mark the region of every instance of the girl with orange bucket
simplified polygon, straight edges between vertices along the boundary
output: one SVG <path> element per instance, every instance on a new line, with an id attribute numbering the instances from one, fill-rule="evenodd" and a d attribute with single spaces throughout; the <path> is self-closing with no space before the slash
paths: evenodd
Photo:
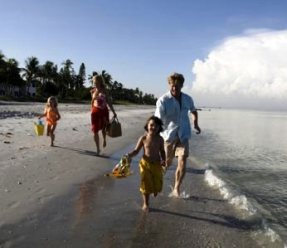
<path id="1" fill-rule="evenodd" d="M 38 119 L 41 119 L 42 117 L 46 117 L 47 129 L 47 137 L 48 135 L 51 139 L 51 141 L 50 145 L 53 146 L 54 146 L 55 135 L 54 132 L 56 128 L 57 124 L 57 122 L 61 117 L 57 107 L 58 105 L 57 98 L 53 96 L 52 96 L 48 98 L 45 109 L 43 114 L 38 117 Z"/>

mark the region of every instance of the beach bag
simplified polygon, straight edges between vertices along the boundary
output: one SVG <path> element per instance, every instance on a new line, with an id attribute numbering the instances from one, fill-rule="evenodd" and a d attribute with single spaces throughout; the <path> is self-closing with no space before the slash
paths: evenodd
<path id="1" fill-rule="evenodd" d="M 39 123 L 34 123 L 34 129 L 37 136 L 43 136 L 44 132 L 44 125 L 40 119 L 38 122 Z"/>
<path id="2" fill-rule="evenodd" d="M 109 123 L 106 128 L 106 134 L 110 137 L 118 137 L 122 136 L 122 132 L 121 125 L 117 118 L 118 117 L 113 117 L 111 121 Z"/>

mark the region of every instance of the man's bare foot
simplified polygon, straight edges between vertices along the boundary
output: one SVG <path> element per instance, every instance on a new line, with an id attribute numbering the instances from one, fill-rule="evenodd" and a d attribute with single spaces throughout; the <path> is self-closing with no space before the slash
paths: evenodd
<path id="1" fill-rule="evenodd" d="M 177 197 L 177 199 L 180 195 L 179 190 L 177 189 L 173 189 L 172 193 L 170 194 L 174 197 Z"/>
<path id="2" fill-rule="evenodd" d="M 148 212 L 149 212 L 149 207 L 148 206 L 144 204 L 142 208 L 143 211 Z"/>
<path id="3" fill-rule="evenodd" d="M 100 155 L 101 151 L 100 149 L 96 151 L 96 154 L 97 156 Z"/>

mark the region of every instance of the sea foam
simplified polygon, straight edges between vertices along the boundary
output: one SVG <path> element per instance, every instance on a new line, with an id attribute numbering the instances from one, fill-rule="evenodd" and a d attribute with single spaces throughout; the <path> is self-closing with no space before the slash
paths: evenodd
<path id="1" fill-rule="evenodd" d="M 205 175 L 204 180 L 212 187 L 219 190 L 224 199 L 229 200 L 227 201 L 238 209 L 242 210 L 249 216 L 253 216 L 259 212 L 248 200 L 246 196 L 241 194 L 235 189 L 233 189 L 225 182 L 216 175 L 214 173 L 212 169 L 205 170 Z M 264 218 L 262 218 L 261 222 L 262 229 L 254 232 L 252 236 L 257 237 L 257 240 L 261 240 L 258 242 L 265 245 L 269 241 L 265 240 L 267 239 L 275 245 L 279 245 L 275 247 L 282 247 L 287 248 L 287 244 L 284 244 L 280 236 L 270 227 L 269 227 Z"/>
<path id="2" fill-rule="evenodd" d="M 256 239 L 261 246 L 265 247 L 268 243 L 268 241 L 271 241 L 272 243 L 272 247 L 276 248 L 278 247 L 282 247 L 287 248 L 287 246 L 278 234 L 270 227 L 268 225 L 264 219 L 263 218 L 262 225 L 262 229 L 260 230 L 256 230 L 253 234 L 252 236 Z"/>
<path id="3" fill-rule="evenodd" d="M 254 207 L 252 205 L 248 200 L 245 195 L 243 195 L 238 192 L 234 189 L 233 189 L 229 186 L 221 179 L 213 173 L 213 170 L 209 169 L 205 171 L 205 180 L 211 187 L 216 188 L 219 190 L 224 199 L 228 200 L 229 203 L 233 205 L 238 209 L 246 211 L 246 213 L 250 216 L 251 216 L 257 213 L 257 209 Z"/>
<path id="4" fill-rule="evenodd" d="M 175 193 L 172 186 L 170 185 L 171 192 L 170 192 L 168 196 L 171 198 L 177 198 L 186 199 L 190 199 L 191 195 L 190 197 L 190 194 L 189 194 L 184 191 L 180 192 L 180 195 L 179 196 L 175 194 Z"/>

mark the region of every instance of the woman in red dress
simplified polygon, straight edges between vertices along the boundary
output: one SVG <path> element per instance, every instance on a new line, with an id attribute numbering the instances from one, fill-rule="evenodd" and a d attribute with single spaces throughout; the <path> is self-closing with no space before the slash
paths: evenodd
<path id="1" fill-rule="evenodd" d="M 117 116 L 114 109 L 112 104 L 106 92 L 104 81 L 103 77 L 99 75 L 95 75 L 92 79 L 94 88 L 91 91 L 92 98 L 91 105 L 91 116 L 92 130 L 94 134 L 94 139 L 97 149 L 97 155 L 99 155 L 101 151 L 100 148 L 98 131 L 102 130 L 103 140 L 103 147 L 107 146 L 106 145 L 106 133 L 105 128 L 109 121 L 109 111 L 108 107 L 109 107 L 115 117 Z"/>

